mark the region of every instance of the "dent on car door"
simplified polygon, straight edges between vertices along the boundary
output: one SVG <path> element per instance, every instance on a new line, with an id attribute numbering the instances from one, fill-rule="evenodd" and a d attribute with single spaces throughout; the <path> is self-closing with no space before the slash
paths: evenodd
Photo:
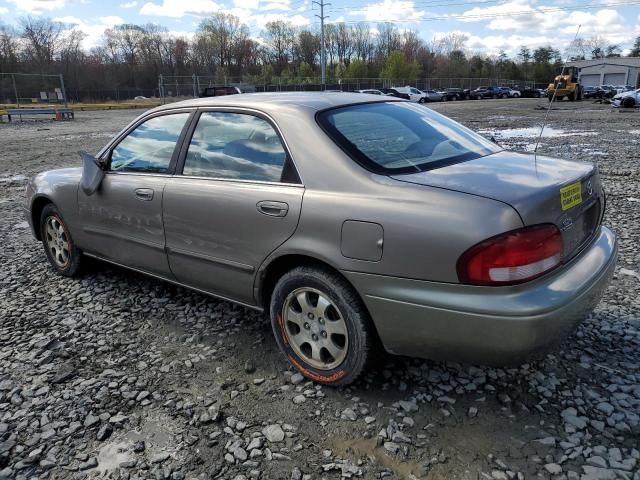
<path id="1" fill-rule="evenodd" d="M 83 246 L 86 251 L 127 266 L 164 276 L 171 276 L 166 256 L 164 232 L 162 220 L 162 200 L 164 187 L 169 174 L 175 169 L 179 140 L 185 129 L 190 112 L 182 112 L 154 116 L 141 122 L 110 150 L 106 159 L 106 173 L 98 190 L 89 197 L 80 189 L 78 193 L 78 204 L 84 239 Z"/>
<path id="2" fill-rule="evenodd" d="M 163 210 L 168 254 L 171 270 L 179 281 L 194 287 L 248 304 L 254 304 L 253 281 L 257 268 L 268 255 L 291 236 L 297 227 L 304 191 L 292 161 L 272 124 L 260 116 L 248 113 L 210 111 L 202 113 L 195 126 L 190 142 L 182 153 L 183 175 L 176 175 L 165 187 Z"/>

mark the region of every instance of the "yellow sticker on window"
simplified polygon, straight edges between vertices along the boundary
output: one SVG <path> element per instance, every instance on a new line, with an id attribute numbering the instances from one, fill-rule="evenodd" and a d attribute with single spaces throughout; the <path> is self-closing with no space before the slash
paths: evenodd
<path id="1" fill-rule="evenodd" d="M 581 182 L 575 182 L 560 189 L 560 196 L 562 211 L 567 210 L 575 206 L 580 204 L 582 201 L 582 192 Z"/>

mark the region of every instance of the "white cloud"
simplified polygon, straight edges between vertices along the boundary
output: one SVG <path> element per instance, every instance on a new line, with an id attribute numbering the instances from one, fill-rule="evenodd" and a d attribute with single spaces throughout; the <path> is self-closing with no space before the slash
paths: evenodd
<path id="1" fill-rule="evenodd" d="M 124 23 L 124 19 L 118 16 L 108 16 L 98 17 L 95 22 L 85 22 L 85 21 L 73 16 L 64 16 L 55 18 L 52 20 L 75 26 L 87 35 L 82 43 L 82 46 L 86 51 L 98 45 L 103 35 L 105 30 Z"/>
<path id="2" fill-rule="evenodd" d="M 233 3 L 235 7 L 243 9 L 257 9 L 259 5 L 260 1 L 261 0 L 233 0 Z"/>
<path id="3" fill-rule="evenodd" d="M 290 5 L 288 0 L 273 0 L 265 5 L 260 7 L 260 10 L 264 11 L 277 10 L 286 11 L 290 10 Z M 306 7 L 302 6 L 303 10 L 306 10 Z"/>
<path id="4" fill-rule="evenodd" d="M 565 22 L 568 26 L 563 29 L 563 33 L 575 33 L 579 24 L 581 26 L 580 31 L 580 35 L 591 34 L 610 34 L 628 31 L 628 27 L 625 26 L 625 20 L 616 10 L 610 9 L 604 9 L 593 13 L 581 11 L 575 11 L 568 17 Z"/>
<path id="5" fill-rule="evenodd" d="M 162 0 L 161 3 L 148 2 L 144 4 L 140 10 L 140 15 L 169 17 L 178 18 L 188 15 L 202 16 L 211 14 L 221 10 L 222 6 L 210 0 Z"/>
<path id="6" fill-rule="evenodd" d="M 138 1 L 134 0 L 129 2 L 120 4 L 120 7 L 126 9 L 136 7 L 138 3 L 136 2 Z"/>
<path id="7" fill-rule="evenodd" d="M 334 18 L 329 17 L 327 20 L 327 23 L 340 23 L 345 22 L 345 17 L 342 15 L 339 16 Z"/>
<path id="8" fill-rule="evenodd" d="M 533 48 L 550 44 L 562 50 L 569 44 L 575 35 L 580 24 L 580 38 L 587 38 L 597 35 L 605 38 L 608 42 L 618 44 L 630 44 L 639 29 L 627 24 L 624 17 L 614 9 L 608 8 L 593 12 L 577 10 L 558 10 L 559 5 L 538 5 L 535 0 L 510 0 L 503 4 L 486 7 L 476 7 L 466 11 L 462 15 L 461 22 L 485 22 L 487 29 L 501 33 L 486 37 L 474 36 L 479 40 L 476 48 L 484 48 L 494 51 L 499 46 L 509 52 L 523 45 Z M 509 46 L 505 39 L 519 39 L 524 40 L 514 45 Z M 506 32 L 515 32 L 511 35 L 505 35 Z M 544 38 L 538 34 L 548 34 Z M 512 16 L 503 16 L 511 12 Z M 490 43 L 482 44 L 485 40 Z M 547 39 L 540 43 L 543 38 Z"/>
<path id="9" fill-rule="evenodd" d="M 415 2 L 406 0 L 383 0 L 382 2 L 371 4 L 367 4 L 364 8 L 350 11 L 350 14 L 356 16 L 363 16 L 365 20 L 371 22 L 392 21 L 403 21 L 408 22 L 420 20 L 424 15 L 425 11 L 419 11 L 415 9 Z"/>
<path id="10" fill-rule="evenodd" d="M 0 7 L 0 15 L 4 15 L 8 13 L 9 12 L 8 8 L 2 7 Z"/>
<path id="11" fill-rule="evenodd" d="M 308 17 L 298 14 L 291 16 L 285 14 L 273 13 L 268 13 L 266 14 L 254 15 L 252 19 L 256 27 L 263 28 L 269 22 L 281 20 L 288 22 L 294 26 L 298 27 L 302 27 L 310 25 L 310 20 Z"/>
<path id="12" fill-rule="evenodd" d="M 9 3 L 13 3 L 16 7 L 18 11 L 22 11 L 34 14 L 40 14 L 44 12 L 56 10 L 63 8 L 66 4 L 66 0 L 8 0 Z"/>

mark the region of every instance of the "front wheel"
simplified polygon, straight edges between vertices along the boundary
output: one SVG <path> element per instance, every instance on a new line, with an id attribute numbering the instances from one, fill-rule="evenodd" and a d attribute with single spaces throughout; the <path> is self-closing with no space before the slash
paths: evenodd
<path id="1" fill-rule="evenodd" d="M 76 247 L 70 234 L 69 230 L 57 208 L 52 203 L 45 206 L 41 214 L 40 221 L 40 231 L 45 252 L 50 263 L 58 274 L 69 277 L 75 276 L 80 272 L 82 260 L 82 251 Z"/>
<path id="2" fill-rule="evenodd" d="M 422 96 L 419 100 L 419 103 L 424 104 L 426 101 L 427 100 L 423 97 Z"/>
<path id="3" fill-rule="evenodd" d="M 307 378 L 319 383 L 335 386 L 347 385 L 355 381 L 365 369 L 370 359 L 375 337 L 371 321 L 364 305 L 352 287 L 340 276 L 328 270 L 305 267 L 298 267 L 283 275 L 274 288 L 270 305 L 271 323 L 278 345 L 294 367 Z"/>

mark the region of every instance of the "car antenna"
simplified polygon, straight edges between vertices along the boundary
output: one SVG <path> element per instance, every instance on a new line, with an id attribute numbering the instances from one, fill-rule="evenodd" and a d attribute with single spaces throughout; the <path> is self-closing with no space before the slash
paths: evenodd
<path id="1" fill-rule="evenodd" d="M 554 88 L 553 96 L 549 102 L 549 106 L 545 115 L 541 129 L 535 145 L 534 152 L 534 156 L 536 153 L 545 127 L 547 122 L 548 117 L 554 103 L 558 89 L 556 83 L 556 88 Z M 569 59 L 569 55 L 571 51 L 571 46 L 575 45 L 577 39 L 581 28 L 581 24 L 580 24 L 575 35 L 573 40 L 567 52 L 560 76 L 561 78 L 564 74 Z"/>

